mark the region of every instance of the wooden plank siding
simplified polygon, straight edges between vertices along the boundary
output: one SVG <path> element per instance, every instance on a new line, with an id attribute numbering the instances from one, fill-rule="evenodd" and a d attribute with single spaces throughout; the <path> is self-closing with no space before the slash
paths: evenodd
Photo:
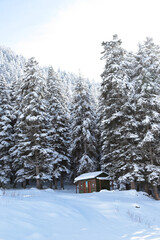
<path id="1" fill-rule="evenodd" d="M 79 193 L 88 193 L 95 192 L 96 190 L 96 180 L 94 179 L 86 179 L 88 180 L 83 180 L 78 182 L 79 188 Z"/>

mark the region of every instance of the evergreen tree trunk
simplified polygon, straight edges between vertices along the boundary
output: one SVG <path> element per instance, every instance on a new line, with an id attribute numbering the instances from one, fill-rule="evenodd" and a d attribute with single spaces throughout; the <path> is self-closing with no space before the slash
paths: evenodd
<path id="1" fill-rule="evenodd" d="M 135 181 L 131 181 L 131 189 L 134 189 L 135 191 L 136 187 Z"/>
<path id="2" fill-rule="evenodd" d="M 53 189 L 53 182 L 50 182 L 50 188 Z"/>
<path id="3" fill-rule="evenodd" d="M 10 184 L 12 185 L 14 183 L 14 179 L 12 174 L 10 177 Z"/>
<path id="4" fill-rule="evenodd" d="M 157 186 L 155 184 L 153 187 L 154 198 L 157 200 L 160 200 L 160 199 Z"/>
<path id="5" fill-rule="evenodd" d="M 54 178 L 54 189 L 57 190 L 58 189 L 57 184 L 57 180 L 58 179 Z"/>
<path id="6" fill-rule="evenodd" d="M 41 181 L 38 177 L 38 179 L 36 179 L 36 185 L 37 189 L 42 189 Z M 39 175 L 40 171 L 40 167 L 38 166 L 36 166 L 36 176 Z"/>
<path id="7" fill-rule="evenodd" d="M 61 189 L 65 190 L 64 189 L 64 177 L 62 172 L 61 174 Z"/>
<path id="8" fill-rule="evenodd" d="M 2 182 L 1 186 L 4 190 L 6 187 L 7 186 L 3 183 Z"/>
<path id="9" fill-rule="evenodd" d="M 16 180 L 13 185 L 14 190 L 15 189 L 17 184 Z"/>
<path id="10" fill-rule="evenodd" d="M 115 181 L 111 180 L 111 185 L 113 191 L 114 189 L 114 182 Z"/>
<path id="11" fill-rule="evenodd" d="M 22 186 L 25 190 L 26 186 L 26 181 L 25 179 L 22 183 Z"/>
<path id="12" fill-rule="evenodd" d="M 148 195 L 149 193 L 149 187 L 147 182 L 145 182 L 144 185 L 144 190 Z"/>

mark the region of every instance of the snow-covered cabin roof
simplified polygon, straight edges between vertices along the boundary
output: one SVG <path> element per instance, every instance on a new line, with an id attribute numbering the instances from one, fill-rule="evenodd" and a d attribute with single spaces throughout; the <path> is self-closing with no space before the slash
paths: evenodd
<path id="1" fill-rule="evenodd" d="M 109 177 L 97 177 L 98 180 L 109 180 Z"/>
<path id="2" fill-rule="evenodd" d="M 95 172 L 91 172 L 82 174 L 74 179 L 74 183 L 79 182 L 77 181 L 83 180 L 95 178 L 101 174 L 106 172 L 101 171 L 97 171 Z"/>

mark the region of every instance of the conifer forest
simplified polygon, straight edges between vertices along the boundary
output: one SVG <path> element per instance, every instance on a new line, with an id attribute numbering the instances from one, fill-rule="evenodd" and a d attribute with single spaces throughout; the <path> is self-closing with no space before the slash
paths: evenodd
<path id="1" fill-rule="evenodd" d="M 13 188 L 24 187 L 35 184 L 38 189 L 42 189 L 45 184 L 54 189 L 65 187 L 65 182 L 73 182 L 74 178 L 83 173 L 92 172 L 101 170 L 106 172 L 111 180 L 114 189 L 136 189 L 151 193 L 158 199 L 158 193 L 160 185 L 160 46 L 155 44 L 151 38 L 147 38 L 144 42 L 139 44 L 136 52 L 129 52 L 122 47 L 122 41 L 114 34 L 112 41 L 102 42 L 102 58 L 104 62 L 104 67 L 101 76 L 101 83 L 84 78 L 81 74 L 77 75 L 63 71 L 59 69 L 56 73 L 53 66 L 44 67 L 40 66 L 35 58 L 26 59 L 16 54 L 6 47 L 0 47 L 0 188 Z"/>

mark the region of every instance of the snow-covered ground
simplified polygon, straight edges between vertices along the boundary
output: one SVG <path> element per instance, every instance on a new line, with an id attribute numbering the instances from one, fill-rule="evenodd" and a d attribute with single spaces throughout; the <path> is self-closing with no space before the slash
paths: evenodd
<path id="1" fill-rule="evenodd" d="M 138 193 L 132 190 L 128 191 L 101 191 L 100 193 L 82 194 L 76 194 L 74 190 L 54 191 L 49 189 L 43 190 L 33 189 L 19 190 L 0 190 L 0 240 L 73 240 L 149 240 L 160 240 L 160 201 L 156 201 L 146 196 L 142 193 Z"/>

